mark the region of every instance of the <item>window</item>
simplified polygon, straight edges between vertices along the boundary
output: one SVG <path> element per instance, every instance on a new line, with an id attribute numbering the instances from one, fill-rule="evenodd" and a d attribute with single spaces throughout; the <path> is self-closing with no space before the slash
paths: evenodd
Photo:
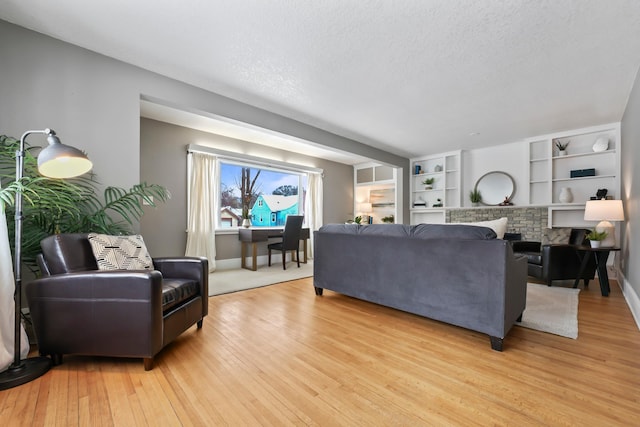
<path id="1" fill-rule="evenodd" d="M 232 228 L 240 225 L 245 215 L 251 220 L 252 226 L 257 227 L 273 227 L 284 226 L 287 215 L 303 214 L 304 197 L 306 193 L 307 174 L 303 172 L 294 172 L 247 163 L 243 163 L 226 160 L 219 160 L 220 181 L 219 196 L 219 201 L 220 210 L 218 218 L 220 228 Z"/>

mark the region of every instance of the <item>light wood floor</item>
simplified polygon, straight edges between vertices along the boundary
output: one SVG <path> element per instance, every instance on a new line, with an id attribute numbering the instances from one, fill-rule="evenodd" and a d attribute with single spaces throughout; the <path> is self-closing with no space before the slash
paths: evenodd
<path id="1" fill-rule="evenodd" d="M 640 425 L 640 334 L 615 282 L 610 297 L 601 297 L 596 283 L 579 294 L 579 337 L 576 341 L 515 326 L 506 339 L 504 352 L 491 351 L 488 336 L 324 291 L 326 296 L 316 298 L 309 278 L 278 285 L 210 298 L 210 312 L 201 331 L 192 328 L 161 352 L 152 371 L 144 372 L 141 360 L 65 356 L 65 362 L 31 383 L 0 393 L 0 425 L 117 426 L 179 426 L 304 425 L 335 426 L 508 425 L 597 426 Z"/>

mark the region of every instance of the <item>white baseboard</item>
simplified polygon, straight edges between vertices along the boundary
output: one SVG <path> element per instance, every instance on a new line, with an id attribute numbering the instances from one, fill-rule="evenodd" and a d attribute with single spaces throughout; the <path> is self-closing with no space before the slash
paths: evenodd
<path id="1" fill-rule="evenodd" d="M 636 323 L 639 330 L 640 328 L 640 298 L 634 289 L 621 271 L 618 271 L 618 278 L 617 280 Z"/>

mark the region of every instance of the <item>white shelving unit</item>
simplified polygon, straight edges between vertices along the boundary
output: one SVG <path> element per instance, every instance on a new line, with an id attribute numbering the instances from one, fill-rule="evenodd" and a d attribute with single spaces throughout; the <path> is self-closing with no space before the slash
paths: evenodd
<path id="1" fill-rule="evenodd" d="M 598 189 L 608 189 L 607 195 L 616 199 L 620 199 L 620 125 L 617 123 L 555 134 L 529 140 L 528 192 L 529 205 L 548 205 L 549 213 L 548 222 L 549 226 L 593 226 L 593 224 L 583 220 L 585 202 L 595 195 Z M 571 177 L 571 170 L 595 169 L 595 176 Z M 606 138 L 609 147 L 603 151 L 594 151 L 594 145 L 599 138 Z M 563 188 L 569 188 L 572 195 L 572 201 L 563 203 L 560 199 L 560 194 Z M 563 143 L 569 143 L 566 155 L 561 156 L 555 146 L 556 141 Z"/>
<path id="2" fill-rule="evenodd" d="M 461 206 L 461 150 L 435 155 L 415 158 L 411 159 L 410 182 L 410 215 L 412 224 L 425 223 L 445 223 L 445 208 Z M 427 188 L 423 181 L 428 178 L 433 178 L 432 188 Z"/>
<path id="3" fill-rule="evenodd" d="M 394 222 L 401 223 L 403 214 L 402 207 L 402 191 L 401 170 L 390 166 L 373 163 L 365 163 L 363 164 L 354 165 L 354 216 L 364 215 L 372 217 L 373 223 L 383 223 L 382 218 L 393 216 Z M 367 208 L 370 204 L 372 209 Z"/>

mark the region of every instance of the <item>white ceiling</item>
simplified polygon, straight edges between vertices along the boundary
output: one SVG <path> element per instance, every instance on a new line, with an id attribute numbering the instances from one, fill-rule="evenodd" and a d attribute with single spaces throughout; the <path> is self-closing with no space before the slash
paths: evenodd
<path id="1" fill-rule="evenodd" d="M 640 0 L 319 0 L 188 0 L 179 2 L 167 0 L 1 0 L 0 15 L 2 19 L 100 53 L 379 148 L 409 157 L 460 148 L 469 149 L 515 141 L 531 136 L 621 120 L 640 62 Z"/>

